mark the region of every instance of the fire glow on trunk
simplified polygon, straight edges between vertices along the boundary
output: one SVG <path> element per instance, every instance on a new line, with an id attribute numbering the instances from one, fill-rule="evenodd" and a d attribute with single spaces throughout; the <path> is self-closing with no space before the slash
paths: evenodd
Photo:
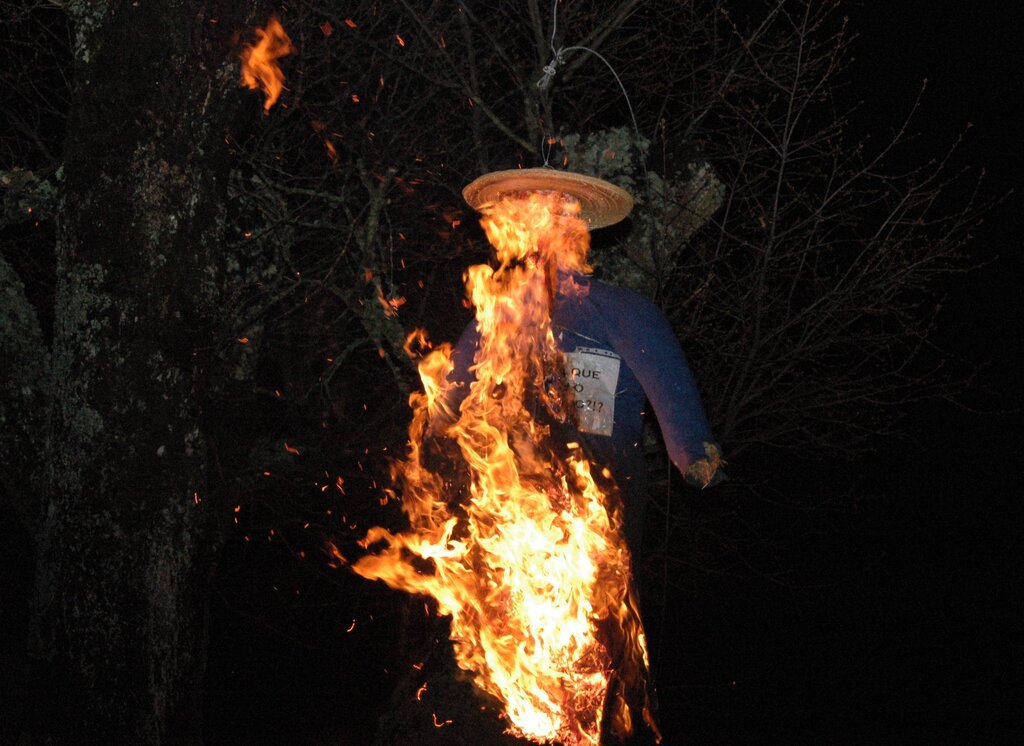
<path id="1" fill-rule="evenodd" d="M 622 533 L 618 494 L 602 488 L 577 445 L 557 442 L 550 430 L 574 411 L 565 386 L 565 361 L 552 332 L 551 313 L 556 293 L 586 292 L 557 270 L 584 270 L 590 235 L 576 205 L 558 195 L 534 193 L 499 203 L 486 211 L 482 223 L 498 257 L 498 269 L 485 265 L 469 267 L 466 281 L 481 339 L 474 365 L 475 378 L 457 412 L 449 410 L 453 348 L 445 344 L 422 357 L 419 368 L 424 390 L 409 397 L 413 413 L 407 458 L 393 463 L 395 487 L 411 526 L 399 534 L 373 527 L 362 542 L 371 552 L 352 565 L 356 573 L 399 589 L 436 598 L 439 613 L 451 615 L 451 636 L 458 665 L 471 674 L 477 686 L 501 701 L 512 734 L 539 742 L 556 741 L 569 746 L 600 743 L 602 733 L 628 734 L 641 716 L 657 734 L 648 706 L 646 645 L 631 585 L 630 558 Z M 424 334 L 413 333 L 409 346 L 430 349 Z"/>

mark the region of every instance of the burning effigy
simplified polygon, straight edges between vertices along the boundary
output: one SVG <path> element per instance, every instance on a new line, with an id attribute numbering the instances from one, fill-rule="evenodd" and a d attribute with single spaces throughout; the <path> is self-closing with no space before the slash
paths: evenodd
<path id="1" fill-rule="evenodd" d="M 394 493 L 409 520 L 408 529 L 398 533 L 373 527 L 361 544 L 370 551 L 351 566 L 355 573 L 404 591 L 434 598 L 440 615 L 450 615 L 455 660 L 480 689 L 500 701 L 510 734 L 538 741 L 570 745 L 599 744 L 606 735 L 624 739 L 641 723 L 660 741 L 648 695 L 648 652 L 632 581 L 631 559 L 616 476 L 588 444 L 613 433 L 618 382 L 632 381 L 643 403 L 643 390 L 626 363 L 613 352 L 595 347 L 566 348 L 566 330 L 554 321 L 586 307 L 593 286 L 586 280 L 590 230 L 622 220 L 632 207 L 630 194 L 600 179 L 546 169 L 490 173 L 468 186 L 463 195 L 483 214 L 481 223 L 495 252 L 497 266 L 475 265 L 466 272 L 466 288 L 476 316 L 457 348 L 445 343 L 433 348 L 422 332 L 410 334 L 408 350 L 418 356 L 423 390 L 410 395 L 412 416 L 407 456 L 393 463 Z"/>

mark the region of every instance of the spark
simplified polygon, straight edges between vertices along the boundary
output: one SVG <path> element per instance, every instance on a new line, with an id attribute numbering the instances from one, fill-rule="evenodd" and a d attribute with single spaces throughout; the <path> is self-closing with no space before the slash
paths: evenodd
<path id="1" fill-rule="evenodd" d="M 452 720 L 449 719 L 441 721 L 438 720 L 436 713 L 432 713 L 433 721 L 435 728 L 441 728 L 452 723 Z"/>

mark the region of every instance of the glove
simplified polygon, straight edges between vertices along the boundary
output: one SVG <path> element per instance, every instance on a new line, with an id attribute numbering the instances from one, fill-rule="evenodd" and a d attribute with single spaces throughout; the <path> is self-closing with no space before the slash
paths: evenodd
<path id="1" fill-rule="evenodd" d="M 718 484 L 727 478 L 720 469 L 725 463 L 721 456 L 721 452 L 715 443 L 705 442 L 703 444 L 706 457 L 695 461 L 691 463 L 684 477 L 689 484 L 702 489 Z"/>

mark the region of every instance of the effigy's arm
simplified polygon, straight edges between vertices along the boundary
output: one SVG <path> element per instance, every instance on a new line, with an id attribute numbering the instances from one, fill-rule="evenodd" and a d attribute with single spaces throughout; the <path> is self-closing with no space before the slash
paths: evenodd
<path id="1" fill-rule="evenodd" d="M 611 321 L 616 349 L 636 375 L 654 409 L 670 458 L 687 481 L 696 486 L 706 487 L 723 479 L 721 453 L 707 420 L 698 387 L 681 346 L 666 318 L 653 303 L 630 291 L 618 288 L 608 288 L 608 296 L 601 310 Z"/>

